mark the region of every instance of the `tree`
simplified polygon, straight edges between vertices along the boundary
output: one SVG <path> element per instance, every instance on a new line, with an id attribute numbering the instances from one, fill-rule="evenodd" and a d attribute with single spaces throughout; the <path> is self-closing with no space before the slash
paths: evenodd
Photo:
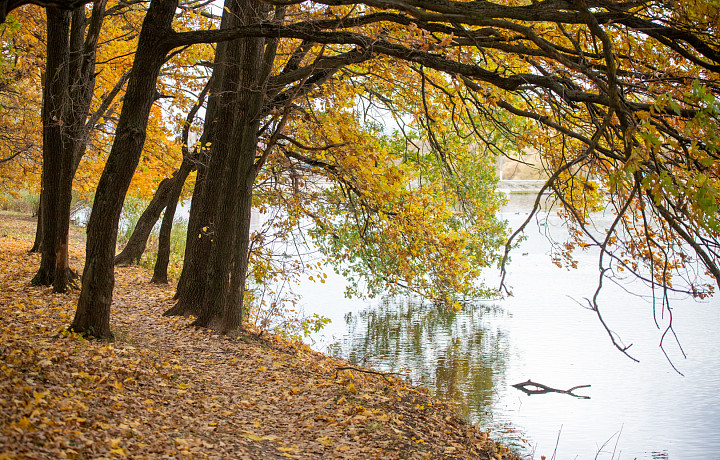
<path id="1" fill-rule="evenodd" d="M 89 117 L 95 85 L 95 66 L 98 42 L 105 13 L 106 0 L 94 1 L 92 17 L 86 18 L 84 6 L 71 11 L 51 7 L 47 9 L 48 42 L 43 114 L 43 170 L 40 208 L 42 239 L 40 268 L 33 280 L 34 284 L 53 285 L 55 292 L 64 292 L 75 275 L 71 272 L 68 262 L 68 238 L 73 178 L 88 144 L 89 132 L 103 111 Z M 125 81 L 121 78 L 100 107 L 106 107 L 118 93 Z"/>
<path id="2" fill-rule="evenodd" d="M 352 44 L 426 68 L 444 72 L 446 77 L 423 78 L 421 82 L 443 90 L 454 118 L 482 138 L 469 115 L 462 121 L 462 112 L 490 116 L 495 107 L 528 121 L 516 137 L 519 147 L 532 146 L 541 152 L 550 176 L 546 189 L 554 191 L 577 238 L 564 249 L 578 248 L 584 239 L 601 248 L 599 286 L 616 270 L 627 270 L 658 289 L 663 309 L 668 311 L 668 293 L 676 291 L 705 297 L 720 280 L 718 268 L 717 183 L 717 74 L 719 58 L 716 29 L 718 10 L 712 3 L 698 2 L 698 8 L 670 8 L 663 2 L 536 2 L 531 5 L 509 5 L 484 2 L 367 2 L 352 15 L 320 23 L 311 21 L 270 32 L 325 43 Z M 591 231 L 592 212 L 605 206 L 618 215 L 601 239 Z M 368 33 L 368 24 L 385 24 L 381 34 Z M 327 6 L 358 4 L 346 1 L 326 1 Z M 608 328 L 610 336 L 617 347 L 627 351 Z M 603 320 L 596 300 L 589 305 Z M 706 272 L 711 282 L 694 276 Z M 672 283 L 687 278 L 685 288 Z M 564 250 L 559 257 L 571 256 Z"/>
<path id="3" fill-rule="evenodd" d="M 114 142 L 96 192 L 95 200 L 87 228 L 88 237 L 82 287 L 76 315 L 69 329 L 77 332 L 99 337 L 113 337 L 109 325 L 110 307 L 114 282 L 113 263 L 118 223 L 124 197 L 138 163 L 145 139 L 147 124 L 151 107 L 155 99 L 156 83 L 160 69 L 169 50 L 165 39 L 172 32 L 170 26 L 177 4 L 177 0 L 156 0 L 151 3 L 143 24 L 123 106 L 116 130 Z"/>
<path id="4" fill-rule="evenodd" d="M 64 174 L 63 169 L 64 152 L 63 137 L 69 98 L 67 91 L 69 84 L 69 45 L 70 11 L 50 8 L 47 11 L 47 40 L 55 45 L 47 48 L 46 81 L 43 100 L 43 171 L 40 209 L 42 226 L 42 255 L 40 267 L 31 283 L 38 285 L 52 285 L 55 278 L 57 263 L 58 244 L 61 240 L 60 229 L 57 224 L 59 211 L 58 200 L 61 194 L 61 179 Z"/>
<path id="5" fill-rule="evenodd" d="M 276 58 L 277 40 L 272 40 L 263 46 L 264 39 L 256 42 L 246 38 L 218 47 L 214 67 L 216 80 L 220 88 L 215 99 L 211 98 L 202 142 L 210 145 L 208 173 L 201 170 L 191 209 L 185 263 L 178 290 L 178 304 L 166 314 L 195 314 L 198 318 L 194 324 L 232 332 L 239 327 L 243 304 L 243 294 L 248 263 L 250 213 L 253 183 L 277 141 L 277 135 L 287 121 L 290 105 L 295 99 L 304 97 L 314 85 L 320 85 L 346 63 L 369 58 L 357 53 L 348 53 L 343 60 L 318 55 L 315 62 L 303 68 L 298 67 L 309 50 L 307 44 L 301 44 L 279 74 L 272 75 Z M 261 16 L 270 17 L 270 10 L 256 2 L 240 5 L 234 3 L 226 6 L 222 30 L 233 29 L 236 16 L 244 24 L 256 24 Z M 272 22 L 281 23 L 284 19 L 284 8 L 275 8 Z M 256 158 L 259 142 L 258 132 L 267 135 L 262 153 Z M 254 12 L 255 18 L 238 15 L 236 8 Z M 255 56 L 246 48 L 255 46 Z M 228 139 L 227 132 L 240 137 Z M 236 72 L 238 68 L 244 70 L 239 76 Z"/>
<path id="6" fill-rule="evenodd" d="M 691 281 L 684 289 L 673 284 L 671 274 L 682 277 L 690 266 L 707 273 L 719 284 L 717 215 L 718 203 L 716 74 L 720 60 L 713 20 L 718 10 L 704 1 L 699 9 L 671 9 L 663 2 L 543 1 L 531 5 L 482 2 L 366 1 L 331 0 L 318 2 L 293 2 L 287 11 L 278 6 L 273 16 L 266 12 L 219 29 L 176 33 L 147 16 L 144 25 L 165 28 L 166 39 L 157 42 L 169 48 L 236 39 L 238 50 L 228 44 L 229 62 L 251 55 L 244 70 L 258 72 L 262 45 L 249 45 L 259 37 L 295 45 L 286 62 L 287 73 L 279 70 L 266 82 L 272 96 L 264 105 L 271 147 L 283 133 L 277 128 L 288 123 L 285 103 L 305 97 L 340 70 L 358 62 L 381 63 L 391 70 L 416 77 L 401 84 L 413 83 L 421 105 L 408 109 L 427 132 L 427 138 L 441 161 L 452 156 L 435 138 L 436 121 L 444 115 L 462 135 L 473 134 L 482 144 L 491 144 L 488 130 L 499 129 L 513 136 L 518 148 L 533 147 L 541 153 L 550 177 L 546 187 L 558 198 L 578 239 L 569 243 L 568 250 L 578 246 L 581 236 L 602 249 L 600 283 L 615 269 L 629 270 L 660 290 L 664 306 L 672 289 L 705 296 L 713 286 L 705 281 Z M 210 156 L 211 168 L 204 177 L 222 177 L 227 184 L 242 184 L 242 198 L 223 197 L 224 212 L 207 214 L 217 218 L 217 228 L 201 237 L 218 238 L 209 251 L 213 275 L 208 275 L 209 298 L 205 294 L 199 325 L 211 325 L 212 319 L 228 317 L 227 296 L 238 299 L 246 237 L 240 225 L 232 237 L 233 214 L 248 216 L 251 173 L 267 160 L 264 153 L 255 158 L 257 135 L 251 132 L 258 115 L 251 110 L 233 133 L 245 152 L 236 159 L 245 162 L 232 175 L 223 154 Z M 607 204 L 618 216 L 601 240 L 590 231 L 592 212 Z M 366 76 L 388 81 L 378 100 L 397 101 L 398 88 L 391 75 L 377 75 L 369 65 Z M 226 101 L 248 110 L 256 104 L 247 91 Z M 524 120 L 517 130 L 504 126 L 498 112 Z M 237 89 L 232 72 L 217 85 L 230 91 Z M 235 254 L 234 266 L 218 250 L 232 247 Z M 108 254 L 88 251 L 88 263 Z M 262 87 L 263 83 L 246 75 L 253 82 L 242 89 Z M 208 137 L 221 143 L 210 150 L 224 152 L 221 137 Z M 238 275 L 226 287 L 231 265 Z M 226 331 L 235 319 L 220 326 Z M 599 313 L 599 306 L 591 301 L 591 308 Z M 708 25 L 709 33 L 694 24 Z"/>
<path id="7" fill-rule="evenodd" d="M 104 130 L 112 125 L 114 106 L 130 74 L 123 67 L 128 49 L 118 49 L 132 42 L 134 24 L 137 20 L 137 8 L 132 5 L 116 5 L 106 10 L 106 1 L 95 1 L 90 18 L 86 16 L 86 9 L 82 6 L 72 11 L 72 27 L 50 37 L 48 49 L 48 63 L 55 62 L 57 69 L 48 71 L 48 75 L 70 80 L 73 84 L 58 84 L 48 77 L 45 94 L 45 105 L 56 112 L 45 118 L 46 133 L 55 133 L 62 137 L 62 144 L 51 142 L 55 137 L 49 136 L 44 144 L 46 165 L 41 194 L 36 242 L 33 248 L 42 252 L 41 266 L 33 280 L 35 284 L 53 284 L 56 292 L 63 292 L 74 275 L 68 266 L 67 241 L 71 200 L 73 196 L 73 180 L 87 150 L 92 151 L 92 161 L 98 161 L 98 156 L 102 157 Z M 145 165 L 152 165 L 155 172 L 168 167 L 162 151 L 167 149 L 164 141 L 168 134 L 158 127 L 167 124 L 167 118 L 153 114 L 151 118 L 151 141 L 146 149 Z M 80 171 L 80 192 L 86 189 L 87 180 L 96 181 L 86 160 Z M 140 194 L 145 192 L 147 179 L 138 174 L 136 188 Z M 55 9 L 53 14 L 69 15 L 69 10 Z M 176 107 L 184 107 L 184 98 L 176 98 Z M 178 78 L 180 72 L 172 70 L 167 78 Z M 97 54 L 102 58 L 100 68 L 96 71 Z M 110 25 L 104 28 L 105 18 L 111 18 Z M 101 39 L 105 42 L 98 52 L 98 43 Z M 41 245 L 46 233 L 47 244 Z M 49 26 L 58 20 L 53 18 Z M 48 213 L 48 219 L 41 218 Z M 122 40 L 117 38 L 129 35 Z"/>

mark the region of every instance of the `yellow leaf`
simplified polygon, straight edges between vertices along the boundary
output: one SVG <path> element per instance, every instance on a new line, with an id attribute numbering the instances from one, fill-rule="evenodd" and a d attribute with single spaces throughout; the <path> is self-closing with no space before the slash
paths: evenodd
<path id="1" fill-rule="evenodd" d="M 23 416 L 15 425 L 17 427 L 23 430 L 27 430 L 30 425 L 30 421 L 27 417 Z"/>
<path id="2" fill-rule="evenodd" d="M 189 386 L 188 384 L 183 382 L 183 383 L 178 384 L 177 386 L 179 389 L 183 389 L 183 390 L 188 388 Z"/>
<path id="3" fill-rule="evenodd" d="M 353 393 L 356 393 L 357 391 L 353 383 L 351 383 L 346 386 L 346 391 Z"/>
<path id="4" fill-rule="evenodd" d="M 49 393 L 49 391 L 41 392 L 33 391 L 33 394 L 35 401 L 36 404 L 39 404 L 43 398 L 44 399 Z"/>
<path id="5" fill-rule="evenodd" d="M 259 436 L 253 433 L 241 433 L 240 436 L 245 437 L 252 440 L 257 441 L 262 441 L 264 437 L 260 436 Z"/>
<path id="6" fill-rule="evenodd" d="M 323 436 L 323 437 L 317 439 L 316 441 L 326 446 L 331 446 L 333 445 L 333 441 L 328 437 L 327 436 Z"/>
<path id="7" fill-rule="evenodd" d="M 110 450 L 110 454 L 113 455 L 121 456 L 122 457 L 126 457 L 127 455 L 123 448 L 115 448 Z"/>

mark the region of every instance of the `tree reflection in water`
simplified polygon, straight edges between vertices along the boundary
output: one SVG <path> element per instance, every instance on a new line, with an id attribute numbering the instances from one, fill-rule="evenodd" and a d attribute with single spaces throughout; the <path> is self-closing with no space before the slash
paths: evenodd
<path id="1" fill-rule="evenodd" d="M 509 353 L 509 342 L 502 331 L 490 329 L 483 316 L 504 314 L 499 307 L 476 303 L 465 304 L 461 312 L 446 311 L 443 307 L 408 298 L 394 297 L 385 299 L 377 306 L 368 307 L 355 314 L 349 312 L 345 317 L 349 333 L 333 347 L 336 354 L 355 364 L 364 365 L 380 370 L 401 373 L 410 378 L 414 384 L 429 387 L 440 398 L 456 401 L 459 411 L 472 420 L 481 423 L 487 421 L 496 388 L 506 385 L 504 374 Z"/>

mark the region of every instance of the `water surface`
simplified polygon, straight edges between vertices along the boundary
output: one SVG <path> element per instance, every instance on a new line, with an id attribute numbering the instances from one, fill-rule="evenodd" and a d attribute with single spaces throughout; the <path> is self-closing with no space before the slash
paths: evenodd
<path id="1" fill-rule="evenodd" d="M 599 299 L 606 321 L 624 342 L 633 344 L 629 351 L 641 362 L 635 363 L 614 348 L 595 313 L 584 308 L 597 283 L 597 253 L 579 253 L 579 269 L 567 271 L 550 264 L 548 236 L 561 240 L 566 234 L 558 218 L 546 214 L 528 228 L 526 241 L 514 252 L 509 278 L 514 296 L 500 301 L 472 302 L 462 312 L 451 314 L 415 299 L 398 298 L 363 301 L 343 298 L 344 279 L 332 274 L 325 285 L 310 284 L 299 287 L 306 313 L 319 313 L 334 320 L 316 340 L 315 347 L 325 351 L 331 343 L 335 352 L 349 360 L 383 370 L 403 372 L 416 384 L 428 386 L 440 396 L 455 399 L 461 412 L 494 431 L 494 436 L 520 448 L 528 456 L 564 459 L 570 458 L 629 459 L 720 459 L 720 339 L 720 298 L 698 302 L 691 299 L 674 299 L 674 326 L 687 358 L 683 358 L 680 348 L 667 339 L 664 347 L 673 363 L 684 376 L 674 370 L 659 347 L 663 329 L 656 328 L 646 289 L 639 283 L 625 282 L 619 286 L 608 284 Z M 575 392 L 591 399 L 581 399 L 558 393 L 528 396 L 510 385 L 530 379 L 563 391 L 577 385 L 592 385 Z M 528 215 L 527 202 L 513 202 L 502 213 L 514 228 Z"/>

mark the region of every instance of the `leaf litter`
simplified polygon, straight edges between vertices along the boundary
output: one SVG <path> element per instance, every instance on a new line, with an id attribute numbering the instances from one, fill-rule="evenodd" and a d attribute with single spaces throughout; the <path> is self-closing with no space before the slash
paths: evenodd
<path id="1" fill-rule="evenodd" d="M 313 351 L 306 345 L 250 329 L 232 338 L 188 327 L 188 319 L 161 316 L 173 303 L 174 287 L 149 284 L 150 272 L 135 266 L 117 268 L 111 320 L 115 342 L 91 340 L 64 331 L 73 318 L 79 290 L 66 295 L 53 294 L 50 287 L 33 287 L 28 284 L 39 264 L 39 254 L 29 254 L 35 224 L 24 216 L 0 214 L 0 459 L 179 458 L 186 459 L 335 458 L 518 458 L 476 425 L 466 422 L 446 403 L 433 398 L 426 389 L 415 387 L 400 379 L 348 369 L 348 362 Z M 83 262 L 80 229 L 74 229 L 70 265 L 77 269 Z"/>

